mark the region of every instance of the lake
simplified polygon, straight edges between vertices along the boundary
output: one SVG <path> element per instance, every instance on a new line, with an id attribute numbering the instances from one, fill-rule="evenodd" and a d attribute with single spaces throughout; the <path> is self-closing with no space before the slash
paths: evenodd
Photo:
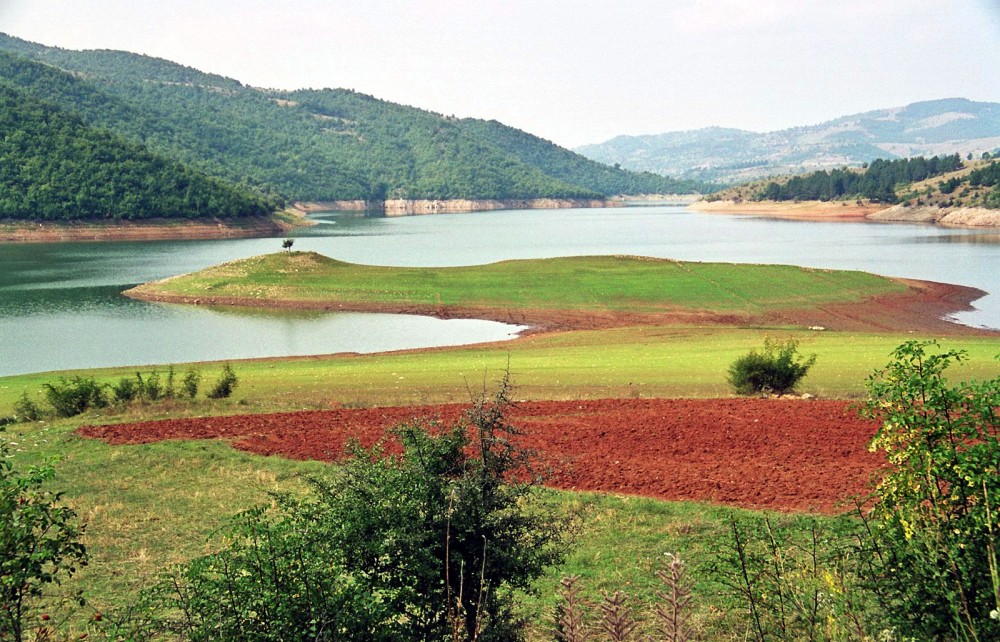
<path id="1" fill-rule="evenodd" d="M 0 375 L 76 368 L 348 352 L 371 352 L 510 339 L 524 328 L 486 321 L 436 319 L 416 316 L 226 309 L 138 302 L 120 296 L 122 290 L 142 282 L 200 269 L 217 263 L 281 250 L 280 238 L 223 240 L 0 245 Z M 991 293 L 975 303 L 977 310 L 956 315 L 962 323 L 1000 329 L 1000 231 L 953 230 L 921 225 L 799 222 L 737 215 L 701 214 L 671 205 L 606 209 L 507 211 L 392 218 L 369 217 L 352 213 L 315 214 L 316 226 L 296 231 L 294 249 L 315 251 L 343 261 L 370 264 L 429 267 L 480 264 L 506 259 L 585 255 L 626 254 L 687 260 L 793 264 L 811 267 L 864 270 L 886 275 L 972 285 Z"/>

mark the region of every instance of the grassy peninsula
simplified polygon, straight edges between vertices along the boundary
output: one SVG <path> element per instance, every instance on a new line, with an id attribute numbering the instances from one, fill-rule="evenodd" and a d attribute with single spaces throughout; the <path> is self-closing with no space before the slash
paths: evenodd
<path id="1" fill-rule="evenodd" d="M 643 315 L 735 315 L 758 317 L 774 311 L 856 301 L 906 290 L 904 286 L 890 279 L 861 272 L 820 270 L 774 265 L 741 265 L 688 262 L 625 256 L 581 257 L 507 261 L 481 266 L 441 268 L 403 268 L 349 264 L 311 252 L 289 252 L 254 257 L 139 286 L 128 292 L 130 296 L 149 299 L 256 306 L 421 311 L 450 316 L 485 315 L 502 320 L 543 321 L 555 312 L 570 325 L 587 326 L 586 321 L 570 322 L 569 316 L 624 315 L 619 325 Z"/>

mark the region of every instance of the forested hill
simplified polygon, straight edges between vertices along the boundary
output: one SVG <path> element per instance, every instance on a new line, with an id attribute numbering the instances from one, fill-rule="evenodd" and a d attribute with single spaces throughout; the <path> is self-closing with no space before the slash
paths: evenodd
<path id="1" fill-rule="evenodd" d="M 489 141 L 528 164 L 537 167 L 553 178 L 569 182 L 581 181 L 602 194 L 684 194 L 704 191 L 712 188 L 701 181 L 679 180 L 649 172 L 634 172 L 596 162 L 531 134 L 503 124 L 495 120 L 465 119 L 460 122 L 462 126 L 479 137 Z"/>
<path id="2" fill-rule="evenodd" d="M 24 91 L 0 81 L 0 218 L 43 220 L 181 218 L 230 218 L 270 214 L 276 207 L 266 199 L 149 152 L 140 145 L 128 142 L 114 134 L 88 126 L 77 117 L 38 100 Z"/>
<path id="3" fill-rule="evenodd" d="M 71 51 L 38 45 L 0 34 L 0 48 L 22 58 L 20 62 L 7 55 L 0 73 L 5 79 L 80 116 L 86 123 L 107 128 L 131 140 L 217 176 L 292 200 L 320 201 L 350 199 L 592 197 L 623 194 L 692 191 L 700 185 L 610 168 L 594 163 L 546 141 L 502 126 L 462 120 L 392 103 L 347 90 L 272 91 L 246 87 L 239 82 L 159 59 L 115 51 Z"/>

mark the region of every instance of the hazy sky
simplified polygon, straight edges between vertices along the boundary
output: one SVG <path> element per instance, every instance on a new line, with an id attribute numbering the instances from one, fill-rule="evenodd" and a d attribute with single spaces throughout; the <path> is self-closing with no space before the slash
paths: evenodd
<path id="1" fill-rule="evenodd" d="M 279 88 L 342 87 L 442 113 L 496 119 L 567 146 L 603 141 L 617 134 L 655 133 L 717 125 L 764 131 L 814 123 L 850 113 L 949 96 L 1000 102 L 1000 0 L 419 0 L 0 0 L 0 31 L 35 42 L 72 49 L 101 48 L 126 50 L 160 57 L 235 78 L 249 85 Z"/>

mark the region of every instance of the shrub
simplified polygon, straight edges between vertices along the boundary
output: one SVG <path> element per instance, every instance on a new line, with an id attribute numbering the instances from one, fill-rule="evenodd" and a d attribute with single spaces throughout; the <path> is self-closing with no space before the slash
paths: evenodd
<path id="1" fill-rule="evenodd" d="M 9 450 L 5 442 L 0 441 L 0 642 L 27 640 L 28 630 L 33 632 L 33 639 L 48 639 L 54 632 L 44 625 L 42 616 L 36 612 L 35 603 L 42 595 L 43 586 L 59 583 L 61 576 L 74 574 L 78 565 L 86 564 L 86 548 L 79 542 L 83 529 L 75 525 L 75 512 L 68 507 L 60 506 L 61 494 L 43 490 L 43 486 L 54 477 L 54 468 L 50 465 L 29 468 L 25 474 L 15 470 L 8 456 Z"/>
<path id="2" fill-rule="evenodd" d="M 123 377 L 118 383 L 111 386 L 113 398 L 116 403 L 128 404 L 138 397 L 138 387 L 134 378 L 130 377 Z"/>
<path id="3" fill-rule="evenodd" d="M 200 379 L 200 374 L 193 370 L 188 370 L 184 375 L 181 382 L 181 389 L 184 395 L 193 400 L 196 396 L 198 391 Z"/>
<path id="4" fill-rule="evenodd" d="M 510 443 L 515 430 L 503 417 L 508 404 L 506 380 L 492 402 L 478 401 L 469 413 L 469 423 L 446 427 L 417 424 L 400 426 L 393 432 L 402 443 L 402 455 L 387 456 L 384 447 L 356 448 L 332 477 L 311 478 L 307 497 L 274 496 L 275 510 L 256 509 L 238 517 L 229 533 L 231 543 L 216 555 L 200 558 L 185 566 L 174 580 L 160 590 L 169 598 L 162 613 L 182 613 L 183 619 L 167 624 L 191 640 L 237 639 L 258 641 L 335 639 L 424 641 L 450 639 L 511 641 L 521 639 L 521 622 L 513 613 L 513 591 L 530 587 L 546 566 L 562 559 L 564 520 L 536 496 L 535 478 L 526 467 L 526 454 Z"/>
<path id="5" fill-rule="evenodd" d="M 917 639 L 1000 640 L 1000 623 L 991 615 L 1000 611 L 1000 582 L 996 545 L 1000 475 L 996 474 L 1000 457 L 1000 414 L 1000 377 L 984 382 L 949 384 L 944 371 L 965 359 L 963 352 L 949 351 L 930 354 L 927 349 L 936 343 L 911 341 L 893 351 L 893 362 L 870 378 L 864 413 L 882 423 L 869 448 L 884 452 L 889 466 L 872 494 L 876 501 L 867 516 L 870 521 L 872 581 L 890 622 L 904 635 Z"/>
<path id="6" fill-rule="evenodd" d="M 26 391 L 23 391 L 21 398 L 14 403 L 14 420 L 26 422 L 36 421 L 41 418 L 41 410 L 33 400 L 29 398 Z"/>
<path id="7" fill-rule="evenodd" d="M 233 390 L 238 383 L 238 379 L 231 367 L 227 362 L 224 366 L 219 379 L 207 394 L 207 397 L 214 399 L 227 398 L 231 395 Z"/>
<path id="8" fill-rule="evenodd" d="M 761 353 L 754 350 L 740 357 L 729 366 L 727 380 L 737 394 L 743 395 L 764 394 L 783 394 L 793 391 L 797 385 L 815 362 L 816 354 L 804 360 L 797 352 L 798 342 L 792 339 L 783 342 L 766 338 Z"/>
<path id="9" fill-rule="evenodd" d="M 102 408 L 107 406 L 108 402 L 105 392 L 105 386 L 97 384 L 93 378 L 86 378 L 79 376 L 75 376 L 68 380 L 62 376 L 56 384 L 47 383 L 43 384 L 47 401 L 53 408 L 59 417 L 70 417 L 81 414 L 92 408 Z"/>

